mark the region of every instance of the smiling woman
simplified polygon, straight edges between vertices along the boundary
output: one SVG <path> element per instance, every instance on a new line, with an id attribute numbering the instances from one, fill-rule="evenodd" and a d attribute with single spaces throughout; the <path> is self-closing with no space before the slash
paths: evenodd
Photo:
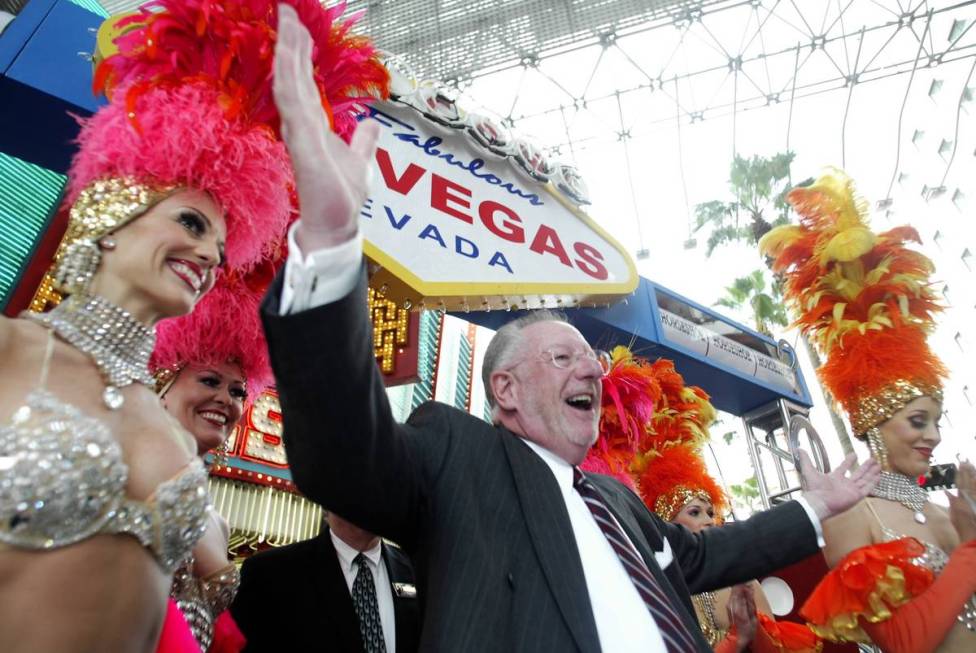
<path id="1" fill-rule="evenodd" d="M 89 292 L 124 307 L 141 323 L 154 324 L 163 318 L 189 313 L 199 299 L 213 287 L 216 276 L 222 264 L 227 228 L 223 212 L 208 193 L 195 190 L 177 190 L 154 206 L 144 216 L 101 240 L 100 273 L 94 276 Z"/>
<path id="2" fill-rule="evenodd" d="M 154 398 L 148 365 L 158 321 L 188 313 L 215 284 L 227 241 L 237 262 L 250 264 L 263 250 L 242 245 L 240 230 L 256 230 L 270 241 L 281 240 L 290 206 L 266 207 L 280 217 L 252 222 L 247 212 L 228 212 L 217 188 L 197 184 L 203 177 L 160 178 L 138 170 L 120 154 L 90 182 L 95 154 L 86 149 L 100 127 L 113 128 L 114 122 L 100 113 L 83 128 L 83 148 L 72 171 L 69 223 L 50 278 L 65 298 L 51 311 L 0 322 L 0 412 L 12 420 L 0 430 L 0 450 L 8 463 L 0 471 L 0 599 L 7 608 L 0 615 L 0 651 L 95 650 L 144 651 L 153 648 L 161 628 L 171 576 L 198 542 L 219 538 L 220 526 L 210 517 L 206 472 L 188 435 L 175 426 Z M 42 627 L 21 597 L 28 593 L 37 599 L 28 603 L 53 607 L 59 616 L 54 627 Z M 190 160 L 185 169 L 216 163 Z M 180 102 L 169 95 L 160 101 L 172 107 Z M 120 108 L 111 103 L 102 112 L 119 114 Z M 61 591 L 66 581 L 75 589 L 69 594 Z"/>
<path id="3" fill-rule="evenodd" d="M 191 362 L 177 372 L 170 385 L 161 394 L 164 406 L 196 440 L 197 454 L 202 455 L 225 444 L 228 437 L 243 414 L 243 406 L 247 396 L 246 382 L 239 364 L 232 358 L 224 362 L 207 365 Z"/>
<path id="4" fill-rule="evenodd" d="M 219 456 L 242 415 L 248 394 L 258 395 L 272 379 L 262 330 L 258 322 L 258 308 L 265 284 L 274 273 L 275 265 L 270 260 L 247 276 L 225 275 L 190 315 L 161 322 L 158 328 L 157 345 L 151 361 L 163 406 L 194 439 L 196 454 L 201 457 L 211 449 Z M 227 559 L 228 525 L 220 515 L 211 510 L 209 517 L 213 526 L 176 571 L 171 595 L 203 651 L 213 646 L 218 650 L 228 650 L 226 641 L 241 639 L 227 609 L 236 594 L 240 579 L 237 568 Z"/>

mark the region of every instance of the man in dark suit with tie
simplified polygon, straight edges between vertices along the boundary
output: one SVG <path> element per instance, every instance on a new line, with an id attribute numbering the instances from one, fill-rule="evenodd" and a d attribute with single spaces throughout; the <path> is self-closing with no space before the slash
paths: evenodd
<path id="1" fill-rule="evenodd" d="M 246 560 L 242 568 L 240 589 L 231 607 L 232 615 L 248 641 L 244 653 L 277 653 L 287 651 L 314 651 L 350 653 L 411 653 L 417 650 L 420 620 L 413 568 L 407 556 L 396 547 L 330 512 L 321 533 L 316 538 L 259 553 Z"/>
<path id="2" fill-rule="evenodd" d="M 576 329 L 550 317 L 510 325 L 497 333 L 486 355 L 483 378 L 494 405 L 494 425 L 435 401 L 419 407 L 404 425 L 395 423 L 374 358 L 357 216 L 365 195 L 378 130 L 372 120 L 362 123 L 348 146 L 326 129 L 308 62 L 308 37 L 292 12 L 281 6 L 274 90 L 295 172 L 302 216 L 289 235 L 289 258 L 284 272 L 270 288 L 262 309 L 284 420 L 284 441 L 295 481 L 305 494 L 375 532 L 401 543 L 414 560 L 425 605 L 420 650 L 456 652 L 625 651 L 680 653 L 711 651 L 697 627 L 689 595 L 750 580 L 817 552 L 821 520 L 847 509 L 867 494 L 880 473 L 875 462 L 854 470 L 851 460 L 829 476 L 810 470 L 804 500 L 786 503 L 743 522 L 695 534 L 654 517 L 634 494 L 609 477 L 580 473 L 576 467 L 597 438 L 602 370 L 594 353 Z"/>

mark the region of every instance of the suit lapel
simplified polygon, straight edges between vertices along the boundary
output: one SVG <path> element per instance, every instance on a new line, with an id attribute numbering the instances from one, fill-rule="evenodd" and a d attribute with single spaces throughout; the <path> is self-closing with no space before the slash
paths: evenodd
<path id="1" fill-rule="evenodd" d="M 606 491 L 600 484 L 592 483 L 608 508 L 612 512 L 643 559 L 647 567 L 671 602 L 671 606 L 680 616 L 686 627 L 693 636 L 700 636 L 700 627 L 697 621 L 688 610 L 688 602 L 677 594 L 672 583 L 671 574 L 680 577 L 680 569 L 676 561 L 672 562 L 665 573 L 658 564 L 653 552 L 663 550 L 664 538 L 653 528 L 653 534 L 657 535 L 652 548 L 632 512 L 616 494 Z M 682 579 L 678 587 L 685 587 Z"/>
<path id="2" fill-rule="evenodd" d="M 590 481 L 600 495 L 604 503 L 614 515 L 634 545 L 649 567 L 654 560 L 654 552 L 663 550 L 663 539 L 658 532 L 653 533 L 658 536 L 649 542 L 644 532 L 637 523 L 631 512 L 615 493 L 608 492 L 600 485 Z"/>
<path id="3" fill-rule="evenodd" d="M 352 651 L 359 651 L 363 649 L 358 620 L 344 575 L 328 529 L 324 529 L 316 540 L 316 559 L 317 564 L 313 565 L 316 589 L 322 603 L 324 614 L 314 615 L 321 619 L 331 620 L 334 628 L 330 636 L 334 638 L 337 650 Z"/>
<path id="4" fill-rule="evenodd" d="M 504 430 L 500 435 L 513 472 L 516 488 L 532 542 L 551 591 L 568 628 L 581 651 L 599 651 L 599 641 L 578 549 L 565 503 L 551 471 L 543 461 L 513 434 Z"/>
<path id="5" fill-rule="evenodd" d="M 383 554 L 382 559 L 386 565 L 388 578 L 391 584 L 395 621 L 395 639 L 397 651 L 409 651 L 412 645 L 416 646 L 416 639 L 412 632 L 412 626 L 416 622 L 418 609 L 417 598 L 407 598 L 399 595 L 393 585 L 395 583 L 406 583 L 413 585 L 414 579 L 408 568 L 399 561 L 396 555 L 387 544 L 383 543 Z"/>

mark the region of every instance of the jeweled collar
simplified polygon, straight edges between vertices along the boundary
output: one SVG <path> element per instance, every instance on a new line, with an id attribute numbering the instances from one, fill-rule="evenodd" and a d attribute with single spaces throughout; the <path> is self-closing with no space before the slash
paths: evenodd
<path id="1" fill-rule="evenodd" d="M 928 495 L 914 479 L 899 473 L 888 471 L 882 471 L 880 478 L 875 488 L 871 490 L 870 495 L 876 497 L 900 503 L 913 512 L 915 520 L 920 523 L 925 523 L 926 519 L 923 510 L 928 501 Z"/>
<path id="2" fill-rule="evenodd" d="M 98 295 L 75 294 L 67 297 L 58 306 L 46 313 L 27 313 L 27 317 L 47 326 L 63 339 L 91 358 L 99 369 L 106 384 L 103 397 L 106 406 L 112 410 L 120 408 L 125 400 L 119 390 L 133 383 L 140 383 L 152 387 L 155 381 L 149 371 L 148 363 L 155 344 L 155 331 L 137 320 L 128 312 Z"/>

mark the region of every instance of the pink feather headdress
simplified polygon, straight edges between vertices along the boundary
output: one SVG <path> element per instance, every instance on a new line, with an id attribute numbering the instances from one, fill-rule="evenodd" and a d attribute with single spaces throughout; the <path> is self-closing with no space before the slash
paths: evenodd
<path id="1" fill-rule="evenodd" d="M 80 150 L 73 161 L 66 200 L 71 205 L 83 189 L 97 179 L 126 176 L 156 187 L 185 186 L 209 192 L 226 212 L 228 230 L 226 248 L 227 265 L 244 271 L 274 252 L 293 213 L 293 171 L 279 133 L 279 120 L 272 93 L 273 59 L 277 20 L 277 0 L 160 0 L 146 4 L 135 14 L 119 22 L 128 29 L 115 41 L 119 51 L 99 63 L 94 82 L 95 92 L 104 92 L 111 102 L 84 122 L 78 139 Z M 388 76 L 368 39 L 349 34 L 355 19 L 340 20 L 345 3 L 327 10 L 315 0 L 289 0 L 314 38 L 314 73 L 329 124 L 347 139 L 355 126 L 355 104 L 386 95 Z"/>
<path id="2" fill-rule="evenodd" d="M 637 490 L 631 467 L 646 436 L 647 425 L 653 420 L 656 405 L 662 398 L 662 389 L 652 366 L 645 358 L 635 357 L 627 347 L 617 346 L 611 353 L 611 364 L 607 374 L 602 378 L 602 400 L 598 439 L 588 452 L 580 467 L 584 470 L 613 476 L 632 489 Z"/>
<path id="3" fill-rule="evenodd" d="M 154 186 L 184 186 L 207 191 L 226 213 L 227 233 L 225 255 L 229 269 L 247 268 L 266 256 L 284 233 L 292 213 L 293 176 L 289 159 L 283 143 L 271 137 L 270 130 L 228 120 L 218 104 L 215 91 L 203 84 L 189 84 L 175 87 L 151 89 L 141 95 L 135 105 L 142 132 L 134 129 L 126 108 L 115 102 L 108 104 L 83 123 L 78 139 L 81 147 L 72 164 L 66 196 L 67 203 L 73 204 L 81 192 L 94 181 L 108 177 L 131 177 Z"/>

